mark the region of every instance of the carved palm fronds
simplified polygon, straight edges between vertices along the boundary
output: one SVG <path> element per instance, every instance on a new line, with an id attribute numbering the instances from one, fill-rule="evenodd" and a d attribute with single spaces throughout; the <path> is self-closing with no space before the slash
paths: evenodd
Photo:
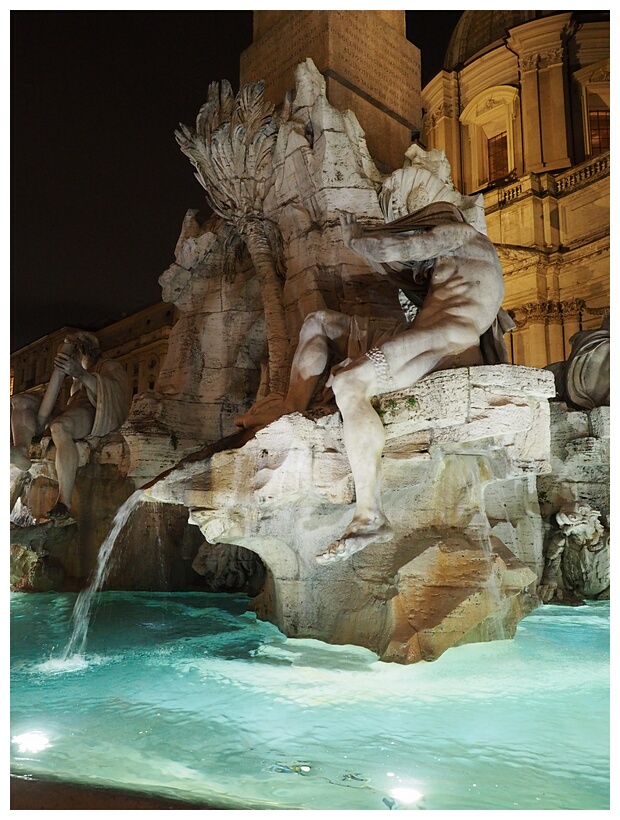
<path id="1" fill-rule="evenodd" d="M 273 105 L 264 102 L 264 82 L 246 84 L 235 98 L 229 82 L 210 83 L 206 102 L 198 113 L 195 130 L 181 124 L 175 135 L 180 148 L 194 166 L 196 177 L 206 192 L 207 201 L 215 212 L 232 225 L 245 242 L 259 277 L 266 319 L 271 390 L 284 391 L 288 376 L 288 343 L 282 294 L 281 269 L 279 249 L 281 242 L 277 225 L 266 217 L 264 211 L 265 200 L 273 183 L 272 157 L 280 122 L 273 112 Z"/>

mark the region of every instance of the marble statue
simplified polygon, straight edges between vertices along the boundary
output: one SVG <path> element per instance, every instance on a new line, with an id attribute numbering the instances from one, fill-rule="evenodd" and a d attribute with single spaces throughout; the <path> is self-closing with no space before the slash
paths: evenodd
<path id="1" fill-rule="evenodd" d="M 210 83 L 207 100 L 197 115 L 195 129 L 181 124 L 175 135 L 182 152 L 189 158 L 196 171 L 196 177 L 205 190 L 208 204 L 234 231 L 246 246 L 256 270 L 261 289 L 269 354 L 268 363 L 271 390 L 283 389 L 288 373 L 288 337 L 282 291 L 281 235 L 276 222 L 265 218 L 264 205 L 273 187 L 275 178 L 272 159 L 282 118 L 274 113 L 274 105 L 264 98 L 265 81 L 246 84 L 235 97 L 228 81 Z"/>
<path id="2" fill-rule="evenodd" d="M 356 509 L 352 522 L 341 537 L 316 558 L 322 564 L 344 560 L 369 545 L 389 541 L 394 535 L 381 504 L 381 459 L 385 438 L 383 424 L 370 402 L 373 397 L 412 386 L 424 376 L 436 370 L 508 361 L 501 331 L 509 327 L 500 308 L 504 293 L 503 276 L 498 256 L 490 240 L 467 222 L 458 207 L 448 202 L 434 202 L 415 213 L 376 229 L 363 229 L 353 214 L 342 212 L 340 218 L 344 245 L 367 259 L 374 271 L 421 306 L 412 324 L 373 327 L 372 321 L 366 320 L 363 334 L 357 318 L 326 310 L 308 316 L 302 328 L 286 396 L 272 393 L 238 420 L 239 426 L 258 428 L 287 413 L 305 411 L 327 363 L 330 344 L 344 357 L 332 370 L 329 382 L 343 419 L 344 439 L 356 489 Z"/>
<path id="3" fill-rule="evenodd" d="M 50 400 L 50 390 L 57 395 L 60 384 L 67 375 L 73 379 L 70 397 L 65 410 L 54 418 L 49 425 L 51 436 L 56 448 L 55 464 L 59 488 L 58 501 L 48 513 L 48 518 L 63 519 L 70 517 L 71 500 L 78 466 L 78 453 L 75 441 L 93 436 L 101 437 L 119 427 L 127 416 L 131 400 L 130 384 L 124 367 L 113 360 L 102 359 L 97 337 L 91 333 L 81 331 L 67 336 L 54 361 L 54 372 L 47 392 L 39 405 L 39 398 L 30 394 L 21 394 L 11 397 L 11 425 L 13 442 L 11 450 L 11 462 L 24 472 L 30 469 L 29 449 L 33 436 L 41 434 L 47 424 L 46 413 L 40 414 L 41 407 L 52 404 L 56 396 Z"/>
<path id="4" fill-rule="evenodd" d="M 600 521 L 600 512 L 591 508 L 589 504 L 581 501 L 564 504 L 555 516 L 555 525 L 547 541 L 545 549 L 545 565 L 538 592 L 543 603 L 549 603 L 553 600 L 570 600 L 572 595 L 589 599 L 608 596 L 610 576 L 609 532 Z"/>
<path id="5" fill-rule="evenodd" d="M 610 402 L 610 318 L 608 314 L 603 321 L 600 328 L 581 331 L 573 335 L 570 340 L 571 350 L 569 358 L 564 362 L 559 362 L 549 365 L 548 369 L 555 374 L 557 397 L 573 408 L 590 410 L 595 407 L 608 406 Z"/>

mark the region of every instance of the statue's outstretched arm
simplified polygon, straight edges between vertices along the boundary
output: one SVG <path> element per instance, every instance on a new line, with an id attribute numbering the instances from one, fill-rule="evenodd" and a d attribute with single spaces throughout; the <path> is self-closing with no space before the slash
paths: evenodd
<path id="1" fill-rule="evenodd" d="M 383 232 L 375 230 L 371 233 L 366 232 L 357 222 L 356 215 L 342 212 L 340 216 L 344 244 L 366 258 L 375 262 L 410 261 L 422 261 L 446 255 L 455 251 L 469 239 L 474 229 L 463 223 L 437 226 L 422 232 L 408 232 L 399 234 L 388 231 Z"/>

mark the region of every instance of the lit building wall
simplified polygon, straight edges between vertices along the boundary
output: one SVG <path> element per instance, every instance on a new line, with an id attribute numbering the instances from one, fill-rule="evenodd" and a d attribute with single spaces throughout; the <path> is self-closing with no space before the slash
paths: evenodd
<path id="1" fill-rule="evenodd" d="M 609 250 L 610 225 L 609 80 L 609 23 L 604 12 L 496 12 L 464 11 L 449 45 L 444 69 L 422 90 L 424 117 L 422 139 L 427 148 L 443 148 L 451 164 L 455 185 L 465 194 L 483 193 L 489 235 L 497 247 L 504 270 L 506 290 L 504 306 L 514 316 L 517 327 L 507 339 L 515 363 L 540 367 L 565 358 L 570 351 L 569 338 L 581 328 L 598 327 L 610 303 Z"/>
<path id="2" fill-rule="evenodd" d="M 169 303 L 161 302 L 123 318 L 96 331 L 104 357 L 114 359 L 123 364 L 130 378 L 134 395 L 153 388 L 167 351 L 169 333 L 179 315 L 177 309 Z M 39 339 L 12 354 L 10 362 L 12 380 L 11 395 L 26 391 L 43 391 L 50 378 L 56 353 L 67 334 L 79 330 L 74 327 L 64 327 Z M 59 396 L 57 410 L 63 407 L 68 398 L 71 380 L 67 379 Z"/>

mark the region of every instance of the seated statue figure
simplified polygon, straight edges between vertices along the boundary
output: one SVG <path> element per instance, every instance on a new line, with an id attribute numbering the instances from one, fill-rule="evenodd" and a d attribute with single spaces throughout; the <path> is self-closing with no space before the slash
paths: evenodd
<path id="1" fill-rule="evenodd" d="M 103 436 L 120 426 L 127 416 L 131 400 L 130 384 L 124 366 L 112 360 L 102 359 L 98 339 L 93 333 L 79 332 L 67 336 L 54 361 L 54 370 L 45 395 L 41 401 L 34 394 L 24 393 L 11 397 L 11 430 L 12 434 L 11 463 L 23 471 L 31 468 L 29 453 L 32 438 L 42 433 L 48 424 L 56 450 L 55 463 L 59 487 L 58 501 L 47 514 L 49 518 L 61 519 L 70 517 L 71 500 L 78 466 L 78 451 L 75 441 L 91 436 Z M 71 394 L 65 410 L 50 421 L 51 411 L 65 376 L 73 377 Z"/>
<path id="2" fill-rule="evenodd" d="M 328 310 L 312 313 L 303 324 L 293 362 L 287 395 L 270 394 L 235 422 L 241 427 L 259 428 L 289 412 L 305 412 L 328 361 L 330 349 L 336 350 L 343 360 L 331 370 L 329 383 L 342 416 L 344 441 L 354 481 L 357 502 L 354 516 L 345 533 L 316 558 L 323 564 L 344 560 L 371 544 L 391 541 L 394 532 L 383 510 L 381 498 L 381 458 L 385 440 L 383 423 L 370 402 L 375 395 L 411 387 L 424 376 L 439 369 L 508 362 L 503 333 L 515 325 L 500 307 L 504 296 L 503 272 L 493 243 L 466 221 L 461 211 L 449 202 L 435 202 L 417 211 L 378 228 L 362 229 L 354 214 L 342 213 L 340 217 L 344 244 L 365 258 L 376 273 L 390 286 L 400 289 L 420 308 L 412 322 L 391 326 Z"/>
<path id="3" fill-rule="evenodd" d="M 557 397 L 572 408 L 590 410 L 597 407 L 610 405 L 610 315 L 606 314 L 599 329 L 580 330 L 570 338 L 571 352 L 567 361 L 554 363 L 546 367 L 554 374 Z"/>

